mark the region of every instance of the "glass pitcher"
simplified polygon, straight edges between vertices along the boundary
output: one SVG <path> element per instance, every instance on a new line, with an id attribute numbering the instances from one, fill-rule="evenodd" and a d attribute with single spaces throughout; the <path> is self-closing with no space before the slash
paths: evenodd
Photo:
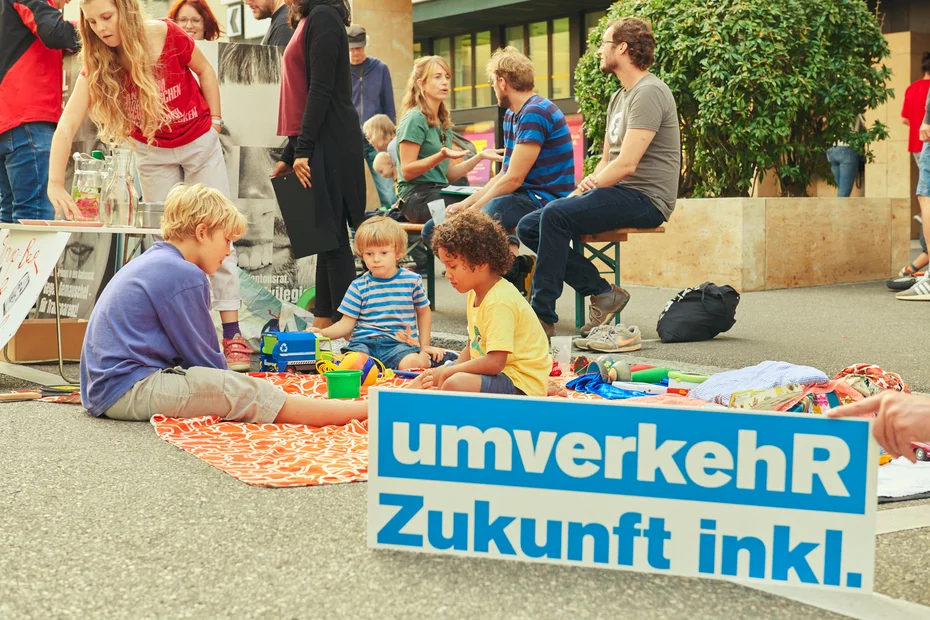
<path id="1" fill-rule="evenodd" d="M 113 149 L 113 169 L 107 180 L 102 195 L 99 221 L 103 222 L 105 226 L 122 227 L 127 227 L 135 225 L 135 215 L 137 200 L 131 169 L 131 151 L 127 149 Z"/>
<path id="2" fill-rule="evenodd" d="M 74 168 L 72 183 L 72 196 L 78 208 L 78 214 L 75 218 L 79 221 L 97 221 L 99 216 L 99 208 L 102 188 L 104 184 L 103 177 L 104 162 L 98 159 L 93 158 L 85 154 L 76 152 L 73 156 Z"/>

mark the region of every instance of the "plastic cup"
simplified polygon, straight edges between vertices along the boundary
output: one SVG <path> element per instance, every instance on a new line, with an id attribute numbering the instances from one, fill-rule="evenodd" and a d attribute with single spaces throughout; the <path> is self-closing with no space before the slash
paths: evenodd
<path id="1" fill-rule="evenodd" d="M 444 199 L 437 199 L 426 204 L 428 208 L 434 223 L 434 225 L 438 225 L 444 222 L 446 206 Z"/>
<path id="2" fill-rule="evenodd" d="M 362 370 L 344 370 L 340 369 L 326 372 L 324 374 L 327 386 L 327 395 L 329 399 L 354 399 L 360 396 Z"/>

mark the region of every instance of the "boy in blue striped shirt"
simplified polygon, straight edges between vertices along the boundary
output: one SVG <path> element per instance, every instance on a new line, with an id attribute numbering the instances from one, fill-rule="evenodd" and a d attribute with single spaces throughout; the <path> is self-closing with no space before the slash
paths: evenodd
<path id="1" fill-rule="evenodd" d="M 332 339 L 348 337 L 349 341 L 344 350 L 365 353 L 381 361 L 386 367 L 399 369 L 428 368 L 432 359 L 438 362 L 443 359 L 444 350 L 430 346 L 431 314 L 421 277 L 409 270 L 399 268 L 398 264 L 405 254 L 408 235 L 396 221 L 385 217 L 372 217 L 359 226 L 355 235 L 355 252 L 364 262 L 369 271 L 351 283 L 338 310 L 342 317 L 340 321 L 324 329 L 311 328 L 314 332 Z"/>

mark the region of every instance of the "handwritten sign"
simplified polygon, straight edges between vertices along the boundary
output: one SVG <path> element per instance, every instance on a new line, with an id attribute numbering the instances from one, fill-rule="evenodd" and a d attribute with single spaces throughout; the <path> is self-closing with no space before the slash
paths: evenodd
<path id="1" fill-rule="evenodd" d="M 0 229 L 0 313 L 0 347 L 5 346 L 15 333 L 32 308 L 54 268 L 71 234 L 60 232 L 40 232 Z"/>
<path id="2" fill-rule="evenodd" d="M 368 541 L 370 547 L 618 569 L 664 574 L 810 586 L 835 590 L 872 591 L 874 569 L 877 450 L 867 421 L 830 420 L 819 416 L 757 413 L 512 397 L 470 396 L 374 388 L 370 400 Z"/>

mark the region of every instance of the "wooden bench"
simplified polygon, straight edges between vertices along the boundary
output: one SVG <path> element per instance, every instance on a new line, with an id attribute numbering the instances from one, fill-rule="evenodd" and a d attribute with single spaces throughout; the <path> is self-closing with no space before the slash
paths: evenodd
<path id="1" fill-rule="evenodd" d="M 430 305 L 431 310 L 436 310 L 435 295 L 435 267 L 433 254 L 428 246 L 422 239 L 421 233 L 424 225 L 405 222 L 401 222 L 401 225 L 407 234 L 408 238 L 407 254 L 417 247 L 423 247 L 427 253 L 426 275 L 427 295 Z"/>
<path id="2" fill-rule="evenodd" d="M 607 267 L 607 271 L 597 271 L 602 275 L 613 274 L 615 284 L 619 286 L 621 282 L 620 265 L 620 244 L 628 240 L 629 234 L 660 234 L 665 232 L 664 226 L 650 229 L 632 228 L 622 228 L 590 235 L 584 235 L 573 241 L 574 250 L 585 258 L 598 259 Z M 576 292 L 575 299 L 576 328 L 580 329 L 585 322 L 585 297 Z M 590 244 L 605 244 L 600 247 L 595 247 Z M 615 320 L 619 323 L 619 314 Z M 612 251 L 613 257 L 607 254 Z M 587 250 L 589 257 L 585 254 Z"/>

